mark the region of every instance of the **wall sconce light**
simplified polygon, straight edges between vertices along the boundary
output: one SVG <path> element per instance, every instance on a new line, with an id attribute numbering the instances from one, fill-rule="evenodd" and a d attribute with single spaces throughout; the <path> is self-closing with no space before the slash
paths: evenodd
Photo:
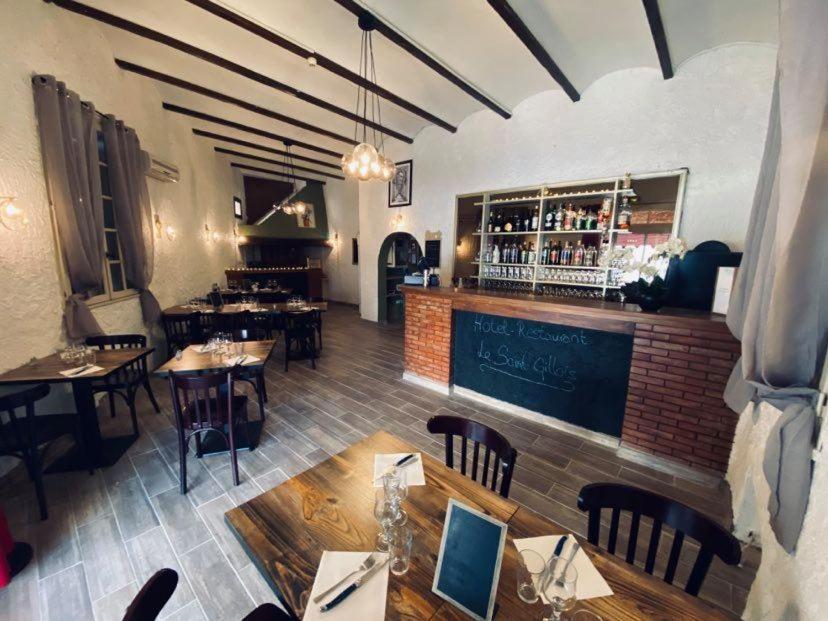
<path id="1" fill-rule="evenodd" d="M 28 224 L 28 218 L 25 212 L 16 202 L 16 197 L 0 197 L 0 221 L 8 230 L 18 230 L 24 227 Z"/>
<path id="2" fill-rule="evenodd" d="M 395 230 L 400 231 L 403 227 L 404 219 L 402 213 L 398 213 L 397 215 L 392 218 L 392 226 Z"/>
<path id="3" fill-rule="evenodd" d="M 176 229 L 170 225 L 164 226 L 163 225 L 159 215 L 155 213 L 154 218 L 154 222 L 156 230 L 156 234 L 158 238 L 165 237 L 171 241 L 175 239 L 176 235 Z"/>
<path id="4" fill-rule="evenodd" d="M 218 231 L 212 230 L 208 224 L 205 224 L 204 228 L 205 230 L 204 236 L 206 241 L 216 243 L 222 239 L 222 235 Z"/>

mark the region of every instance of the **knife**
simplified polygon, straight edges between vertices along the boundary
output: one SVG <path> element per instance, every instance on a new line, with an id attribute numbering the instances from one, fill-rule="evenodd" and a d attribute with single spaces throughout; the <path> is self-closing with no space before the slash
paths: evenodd
<path id="1" fill-rule="evenodd" d="M 416 455 L 412 453 L 402 458 L 395 463 L 395 467 L 399 467 L 403 465 L 411 460 L 415 458 Z"/>
<path id="2" fill-rule="evenodd" d="M 348 597 L 374 575 L 380 571 L 390 560 L 390 556 L 381 563 L 376 565 L 347 587 L 329 602 L 320 607 L 320 612 L 327 612 L 334 608 Z"/>
<path id="3" fill-rule="evenodd" d="M 76 376 L 90 369 L 93 365 L 89 364 L 86 364 L 81 367 L 77 369 L 69 374 L 71 376 Z"/>
<path id="4" fill-rule="evenodd" d="M 568 568 L 573 561 L 580 547 L 576 539 L 574 542 L 567 560 L 563 568 L 559 577 L 556 582 L 561 585 L 565 584 L 564 583 L 564 577 Z"/>
<path id="5" fill-rule="evenodd" d="M 545 591 L 554 573 L 555 568 L 568 538 L 568 536 L 564 535 L 559 540 L 555 548 L 553 555 L 553 560 L 547 569 L 544 577 L 542 581 L 542 590 Z"/>

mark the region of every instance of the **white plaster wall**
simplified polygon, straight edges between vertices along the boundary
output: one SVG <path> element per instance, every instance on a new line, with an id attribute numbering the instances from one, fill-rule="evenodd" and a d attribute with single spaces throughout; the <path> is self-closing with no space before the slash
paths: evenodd
<path id="1" fill-rule="evenodd" d="M 323 269 L 328 278 L 328 293 L 329 299 L 350 304 L 359 304 L 359 265 L 352 264 L 351 239 L 359 236 L 358 200 L 359 188 L 356 181 L 328 181 L 324 187 L 329 229 L 329 237 L 333 246 L 323 259 Z"/>
<path id="2" fill-rule="evenodd" d="M 148 180 L 153 210 L 159 214 L 165 226 L 170 224 L 179 232 L 175 241 L 156 239 L 155 277 L 151 287 L 163 308 L 182 301 L 222 279 L 224 267 L 235 262 L 232 240 L 231 174 L 227 165 L 220 165 L 207 143 L 193 139 L 187 120 L 162 111 L 161 98 L 151 82 L 118 70 L 112 53 L 97 23 L 39 1 L 0 0 L 0 38 L 4 47 L 0 59 L 0 82 L 3 86 L 3 104 L 0 108 L 0 195 L 15 195 L 32 222 L 26 230 L 13 233 L 0 226 L 0 291 L 4 303 L 0 309 L 0 370 L 16 367 L 34 357 L 48 354 L 62 346 L 62 297 L 39 146 L 30 79 L 36 73 L 52 73 L 85 99 L 93 102 L 100 111 L 112 113 L 136 129 L 144 148 L 163 160 L 176 164 L 181 169 L 181 183 L 171 184 Z M 145 332 L 138 302 L 134 298 L 95 309 L 94 313 L 106 332 Z M 203 236 L 205 222 L 225 235 L 221 243 L 207 242 Z"/>
<path id="3" fill-rule="evenodd" d="M 664 81 L 659 72 L 642 67 L 611 73 L 594 82 L 574 105 L 561 91 L 545 91 L 522 102 L 508 121 L 484 110 L 465 119 L 455 135 L 433 126 L 422 131 L 411 146 L 394 142 L 390 154 L 396 160 L 414 158 L 413 205 L 407 208 L 387 209 L 387 184 L 363 183 L 360 188 L 361 272 L 362 317 L 373 320 L 377 318 L 377 253 L 384 238 L 392 231 L 392 219 L 398 212 L 403 214 L 402 228 L 423 243 L 426 230 L 440 230 L 443 235 L 441 264 L 444 281 L 452 277 L 455 195 L 472 192 L 553 182 L 686 167 L 690 168 L 680 234 L 692 245 L 710 239 L 719 239 L 741 250 L 764 144 L 777 48 L 747 44 L 721 47 L 699 55 L 681 66 L 673 79 Z"/>
<path id="4" fill-rule="evenodd" d="M 823 463 L 816 463 L 808 509 L 795 553 L 790 556 L 779 546 L 771 529 L 767 507 L 770 490 L 762 470 L 764 449 L 771 430 L 781 412 L 767 403 L 762 403 L 755 412 L 751 404 L 741 416 L 736 432 L 727 479 L 733 492 L 734 520 L 737 536 L 744 537 L 750 531 L 754 532 L 762 545 L 762 560 L 749 594 L 743 618 L 748 620 L 787 621 L 805 621 L 825 619 L 828 608 L 828 557 L 826 557 L 825 538 L 828 531 L 828 494 L 824 493 L 828 486 L 828 470 Z"/>

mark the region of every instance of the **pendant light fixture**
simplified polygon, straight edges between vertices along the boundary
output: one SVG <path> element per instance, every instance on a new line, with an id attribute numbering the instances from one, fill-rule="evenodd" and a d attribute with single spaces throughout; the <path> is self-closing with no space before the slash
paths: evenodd
<path id="1" fill-rule="evenodd" d="M 285 163 L 284 165 L 287 169 L 287 173 L 291 178 L 292 189 L 288 196 L 279 203 L 274 203 L 273 208 L 274 212 L 282 212 L 287 215 L 294 215 L 292 214 L 304 215 L 308 209 L 308 205 L 300 200 L 291 200 L 297 192 L 295 180 L 295 170 L 291 148 L 293 144 L 291 141 L 284 141 L 285 149 Z"/>
<path id="2" fill-rule="evenodd" d="M 382 124 L 379 95 L 358 84 L 357 93 L 356 114 L 362 117 L 355 122 L 354 140 L 359 142 L 352 151 L 344 154 L 341 163 L 341 167 L 346 176 L 363 181 L 376 179 L 389 182 L 396 170 L 395 164 L 384 155 L 384 135 L 382 131 L 377 131 L 375 127 Z M 358 22 L 362 32 L 359 73 L 364 82 L 376 85 L 376 72 L 374 59 L 372 33 L 376 26 L 375 19 L 369 12 L 365 11 L 359 15 Z M 369 114 L 373 126 L 369 129 L 368 124 Z"/>

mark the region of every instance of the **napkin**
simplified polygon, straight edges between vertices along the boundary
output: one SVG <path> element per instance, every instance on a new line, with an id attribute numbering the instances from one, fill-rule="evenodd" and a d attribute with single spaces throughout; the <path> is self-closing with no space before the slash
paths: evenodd
<path id="1" fill-rule="evenodd" d="M 231 367 L 236 365 L 239 359 L 245 356 L 242 366 L 243 366 L 257 362 L 261 359 L 257 357 L 247 354 L 242 354 L 239 356 L 235 356 L 227 359 L 225 363 L 226 366 Z"/>
<path id="2" fill-rule="evenodd" d="M 86 370 L 80 373 L 75 373 L 84 366 L 82 364 L 81 366 L 70 369 L 64 371 L 60 371 L 61 375 L 68 377 L 82 377 L 86 375 L 104 370 L 101 366 L 91 366 Z"/>
<path id="3" fill-rule="evenodd" d="M 317 604 L 313 604 L 313 598 L 359 567 L 371 552 L 348 552 L 324 551 L 317 572 L 303 619 L 305 621 L 355 621 L 379 621 L 385 618 L 386 601 L 389 576 L 389 565 L 387 564 L 354 592 L 345 600 L 329 611 L 324 613 L 320 612 L 320 606 L 329 601 L 348 586 L 362 574 L 356 574 L 338 589 Z M 379 564 L 386 560 L 387 554 L 377 554 L 375 558 Z"/>
<path id="4" fill-rule="evenodd" d="M 405 473 L 407 486 L 421 486 L 426 484 L 424 475 L 422 457 L 420 453 L 414 453 L 414 457 L 400 467 L 400 470 Z M 382 487 L 382 482 L 380 479 L 387 469 L 399 460 L 408 455 L 410 453 L 395 453 L 393 454 L 375 454 L 374 471 L 374 487 Z"/>
<path id="5" fill-rule="evenodd" d="M 580 547 L 572 563 L 578 573 L 578 578 L 576 586 L 576 597 L 580 600 L 613 595 L 612 590 L 594 566 L 584 550 Z M 556 545 L 561 536 L 543 536 L 534 538 L 514 539 L 514 545 L 519 550 L 530 549 L 539 553 L 543 559 L 548 560 L 553 556 Z M 556 567 L 556 578 L 559 574 L 562 566 L 568 557 L 574 536 L 570 534 L 561 556 L 561 566 Z M 541 594 L 544 603 L 548 603 L 545 596 Z"/>

